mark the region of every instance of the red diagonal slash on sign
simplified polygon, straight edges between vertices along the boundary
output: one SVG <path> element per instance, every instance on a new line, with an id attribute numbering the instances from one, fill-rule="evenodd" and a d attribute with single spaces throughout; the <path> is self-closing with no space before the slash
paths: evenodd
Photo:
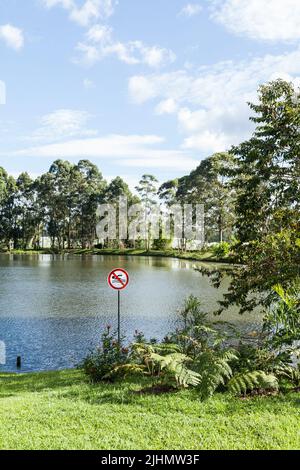
<path id="1" fill-rule="evenodd" d="M 112 270 L 108 276 L 108 283 L 110 287 L 116 290 L 121 290 L 125 289 L 128 285 L 129 281 L 129 277 L 128 272 L 120 268 L 116 268 Z"/>
<path id="2" fill-rule="evenodd" d="M 117 272 L 113 272 L 113 275 L 115 278 L 116 279 L 119 281 L 122 286 L 125 286 L 126 283 L 124 282 L 123 281 L 116 273 Z"/>

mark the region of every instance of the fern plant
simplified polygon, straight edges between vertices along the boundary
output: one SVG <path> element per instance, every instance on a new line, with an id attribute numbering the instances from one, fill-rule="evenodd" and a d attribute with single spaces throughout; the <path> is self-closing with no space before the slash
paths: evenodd
<path id="1" fill-rule="evenodd" d="M 257 389 L 264 390 L 278 390 L 278 381 L 276 377 L 272 374 L 268 374 L 262 371 L 253 371 L 235 375 L 228 383 L 227 387 L 230 393 L 234 395 L 246 395 L 247 393 Z"/>
<path id="2" fill-rule="evenodd" d="M 232 350 L 216 351 L 212 350 L 208 350 L 197 356 L 195 363 L 195 368 L 200 375 L 199 391 L 202 399 L 206 399 L 212 396 L 221 385 L 225 386 L 228 381 L 232 376 L 232 369 L 230 363 L 238 359 L 237 353 Z"/>
<path id="3" fill-rule="evenodd" d="M 151 360 L 158 366 L 160 371 L 159 375 L 161 376 L 164 381 L 170 382 L 174 379 L 178 388 L 182 387 L 195 386 L 199 385 L 200 381 L 200 375 L 196 372 L 188 368 L 186 364 L 192 361 L 189 357 L 183 354 L 177 353 L 173 353 L 166 356 L 162 356 L 156 353 L 152 353 Z"/>
<path id="4" fill-rule="evenodd" d="M 276 375 L 280 378 L 282 378 L 286 380 L 290 383 L 297 388 L 299 388 L 300 386 L 300 364 L 297 365 L 299 366 L 295 367 L 294 367 L 290 365 L 285 365 L 281 367 L 279 367 L 276 371 Z"/>
<path id="5" fill-rule="evenodd" d="M 172 354 L 180 353 L 180 347 L 175 344 L 169 344 L 165 343 L 159 344 L 137 343 L 132 345 L 132 350 L 131 359 L 133 363 L 144 365 L 146 367 L 148 375 L 153 376 L 157 375 L 159 372 L 157 365 L 153 359 L 152 355 L 157 354 L 162 356 L 166 356 Z"/>
<path id="6" fill-rule="evenodd" d="M 188 368 L 187 364 L 193 360 L 185 355 L 180 353 L 180 347 L 175 344 L 158 344 L 137 343 L 132 346 L 131 363 L 117 365 L 107 374 L 106 378 L 113 378 L 118 376 L 139 375 L 150 376 L 156 381 L 160 381 L 170 385 L 174 385 L 178 388 L 198 385 L 200 381 L 200 377 L 198 373 Z"/>

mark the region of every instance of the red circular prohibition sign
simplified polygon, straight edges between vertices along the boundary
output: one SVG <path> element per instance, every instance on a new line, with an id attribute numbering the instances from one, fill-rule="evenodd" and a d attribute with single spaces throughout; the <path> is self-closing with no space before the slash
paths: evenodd
<path id="1" fill-rule="evenodd" d="M 108 276 L 108 283 L 111 288 L 115 290 L 123 290 L 128 286 L 129 282 L 129 276 L 128 272 L 123 269 L 119 268 L 117 268 L 110 272 Z"/>

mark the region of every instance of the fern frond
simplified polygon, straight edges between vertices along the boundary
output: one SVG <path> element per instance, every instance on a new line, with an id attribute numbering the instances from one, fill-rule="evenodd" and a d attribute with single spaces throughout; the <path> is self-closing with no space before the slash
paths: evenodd
<path id="1" fill-rule="evenodd" d="M 277 368 L 275 372 L 277 377 L 285 379 L 297 387 L 300 386 L 300 366 L 296 367 L 290 366 L 291 365 L 286 365 L 278 368 Z"/>
<path id="2" fill-rule="evenodd" d="M 153 347 L 154 351 L 157 353 L 164 355 L 172 354 L 181 352 L 181 349 L 179 345 L 177 344 L 167 343 L 164 343 L 160 344 L 155 344 Z"/>
<path id="3" fill-rule="evenodd" d="M 185 362 L 191 361 L 191 359 L 185 355 L 180 353 L 174 353 L 163 356 L 155 352 L 150 355 L 150 359 L 159 365 L 161 369 L 163 369 L 172 366 L 172 364 L 181 364 Z"/>
<path id="4" fill-rule="evenodd" d="M 189 369 L 182 364 L 177 364 L 174 368 L 175 377 L 178 384 L 183 387 L 194 386 L 200 385 L 199 384 L 201 379 L 200 375 L 196 372 L 190 369 Z"/>
<path id="5" fill-rule="evenodd" d="M 252 372 L 248 372 L 243 374 L 239 374 L 235 376 L 230 380 L 228 384 L 228 388 L 229 392 L 235 395 L 240 395 L 245 394 L 252 391 L 256 389 L 271 390 L 278 390 L 278 382 L 276 377 L 272 374 L 267 374 L 262 371 L 254 371 Z"/>
<path id="6" fill-rule="evenodd" d="M 200 383 L 200 375 L 196 372 L 187 368 L 185 364 L 191 361 L 189 357 L 185 355 L 180 353 L 176 353 L 170 354 L 166 356 L 162 356 L 156 353 L 152 353 L 150 357 L 152 361 L 158 365 L 163 372 L 164 370 L 166 374 L 174 377 L 176 381 L 177 385 L 185 387 L 190 386 L 188 385 L 195 386 Z"/>
<path id="7" fill-rule="evenodd" d="M 104 380 L 108 380 L 117 376 L 126 377 L 129 375 L 147 375 L 147 368 L 143 365 L 134 364 L 132 363 L 133 364 L 128 364 L 120 365 L 115 367 L 107 374 L 103 377 Z"/>
<path id="8" fill-rule="evenodd" d="M 219 333 L 216 330 L 209 326 L 203 325 L 196 325 L 194 328 L 195 331 L 204 333 L 209 334 L 214 334 Z"/>
<path id="9" fill-rule="evenodd" d="M 232 377 L 232 369 L 229 363 L 237 359 L 237 353 L 231 350 L 222 351 L 217 353 L 211 350 L 212 351 L 207 351 L 199 355 L 196 362 L 196 368 L 201 377 L 199 388 L 201 398 L 204 399 L 211 397 L 220 385 L 225 385 L 228 380 Z"/>
<path id="10" fill-rule="evenodd" d="M 154 353 L 154 346 L 146 343 L 135 343 L 133 344 L 132 345 L 132 350 L 138 354 L 140 355 L 151 354 L 153 351 Z"/>

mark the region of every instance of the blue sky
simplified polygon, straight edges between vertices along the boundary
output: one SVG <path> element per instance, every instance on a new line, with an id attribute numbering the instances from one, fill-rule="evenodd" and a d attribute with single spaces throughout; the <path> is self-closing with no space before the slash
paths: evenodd
<path id="1" fill-rule="evenodd" d="M 0 163 L 14 176 L 24 170 L 35 176 L 47 170 L 54 159 L 63 158 L 76 162 L 81 158 L 88 158 L 97 164 L 108 179 L 120 174 L 133 186 L 143 173 L 153 173 L 162 181 L 185 174 L 197 166 L 200 160 L 216 151 L 225 150 L 250 135 L 249 112 L 245 102 L 255 99 L 255 90 L 260 83 L 279 77 L 292 80 L 298 85 L 300 74 L 300 4 L 299 0 L 180 0 L 15 0 L 0 0 L 0 143 Z"/>

